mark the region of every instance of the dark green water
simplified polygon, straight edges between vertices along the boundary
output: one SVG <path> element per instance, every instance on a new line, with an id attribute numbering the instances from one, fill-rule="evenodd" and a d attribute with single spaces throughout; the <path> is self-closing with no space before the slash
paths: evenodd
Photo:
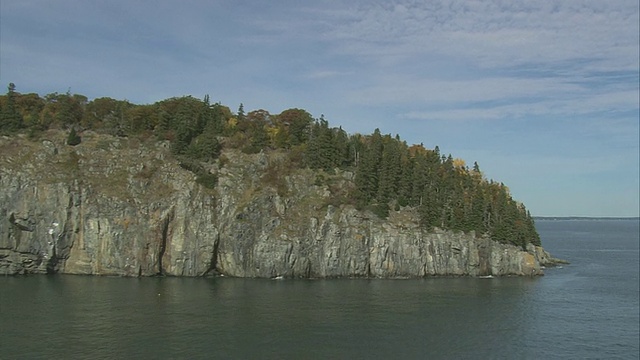
<path id="1" fill-rule="evenodd" d="M 549 269 L 546 276 L 538 278 L 441 278 L 406 280 L 281 280 L 146 278 L 142 279 L 65 276 L 0 277 L 0 359 L 7 359 L 80 359 L 237 358 L 243 359 L 320 358 L 499 358 L 511 359 L 568 358 L 605 358 L 638 359 L 639 348 L 638 221 L 539 221 L 537 225 L 546 248 L 555 255 L 573 262 L 561 269 Z"/>

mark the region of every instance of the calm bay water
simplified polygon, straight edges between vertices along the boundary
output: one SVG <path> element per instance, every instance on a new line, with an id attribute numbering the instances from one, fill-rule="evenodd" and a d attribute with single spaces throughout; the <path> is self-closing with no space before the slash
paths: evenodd
<path id="1" fill-rule="evenodd" d="M 635 220 L 563 221 L 539 220 L 537 226 L 546 249 L 555 256 L 569 260 L 571 264 L 558 269 L 547 269 L 547 276 L 536 278 L 442 278 L 399 280 L 290 280 L 145 278 L 139 279 L 71 276 L 0 277 L 0 359 L 35 359 L 208 358 L 226 359 L 307 358 L 447 358 L 512 359 L 575 358 L 638 359 L 640 353 L 639 256 L 639 222 Z"/>

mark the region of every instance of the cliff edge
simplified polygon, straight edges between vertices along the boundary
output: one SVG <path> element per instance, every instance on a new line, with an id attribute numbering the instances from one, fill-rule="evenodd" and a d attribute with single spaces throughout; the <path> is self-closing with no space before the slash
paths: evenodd
<path id="1" fill-rule="evenodd" d="M 217 275 L 270 278 L 387 277 L 541 275 L 543 266 L 553 264 L 555 260 L 540 247 L 529 244 L 526 249 L 497 242 L 479 234 L 438 230 L 428 232 L 419 226 L 419 215 L 410 207 L 391 210 L 388 218 L 383 220 L 368 212 L 358 211 L 351 205 L 334 203 L 335 194 L 349 188 L 353 182 L 353 173 L 338 170 L 318 181 L 318 173 L 308 169 L 287 169 L 284 155 L 277 152 L 248 155 L 236 150 L 225 150 L 218 160 L 205 170 L 218 177 L 217 185 L 210 189 L 197 184 L 195 175 L 182 167 L 171 154 L 168 143 L 108 136 L 86 131 L 81 144 L 69 147 L 62 132 L 50 131 L 36 142 L 21 136 L 0 138 L 0 265 L 0 274 L 22 274 L 51 273 L 132 276 L 192 276 Z"/>

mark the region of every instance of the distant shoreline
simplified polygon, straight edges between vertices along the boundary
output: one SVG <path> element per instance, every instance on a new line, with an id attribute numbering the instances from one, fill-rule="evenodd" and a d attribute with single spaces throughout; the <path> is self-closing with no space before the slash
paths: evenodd
<path id="1" fill-rule="evenodd" d="M 595 217 L 573 216 L 533 216 L 533 220 L 555 220 L 559 221 L 566 220 L 630 220 L 639 221 L 640 217 Z"/>

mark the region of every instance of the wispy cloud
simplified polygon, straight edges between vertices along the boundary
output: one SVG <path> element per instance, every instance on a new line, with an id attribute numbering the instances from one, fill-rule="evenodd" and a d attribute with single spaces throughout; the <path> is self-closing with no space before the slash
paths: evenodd
<path id="1" fill-rule="evenodd" d="M 619 2 L 605 6 L 599 3 L 539 1 L 534 3 L 516 2 L 455 2 L 437 1 L 408 5 L 387 6 L 379 3 L 359 8 L 353 20 L 337 28 L 334 32 L 340 50 L 357 57 L 366 63 L 382 66 L 383 73 L 376 76 L 363 88 L 351 94 L 351 99 L 365 104 L 376 103 L 461 104 L 500 99 L 513 101 L 522 105 L 497 106 L 486 111 L 487 116 L 511 116 L 517 106 L 517 113 L 550 111 L 557 114 L 559 106 L 567 112 L 601 111 L 609 107 L 638 108 L 638 4 L 634 2 Z M 602 93 L 601 87 L 612 82 L 630 89 Z M 612 74 L 627 76 L 623 84 L 618 84 Z M 463 116 L 468 112 L 454 109 L 456 113 L 445 116 Z M 538 107 L 529 104 L 531 97 L 540 99 Z M 572 101 L 581 102 L 580 106 L 570 105 Z M 465 74 L 461 81 L 456 72 Z M 559 98 L 566 99 L 563 106 Z M 471 119 L 478 115 L 469 113 Z M 445 59 L 453 59 L 449 65 Z M 457 66 L 457 72 L 450 67 Z"/>
<path id="2" fill-rule="evenodd" d="M 634 102 L 640 95 L 637 91 L 630 90 L 612 93 L 598 94 L 574 94 L 564 99 L 546 97 L 536 100 L 535 96 L 522 100 L 516 103 L 503 104 L 488 104 L 484 102 L 457 102 L 444 108 L 420 111 L 413 111 L 399 114 L 400 118 L 416 120 L 463 120 L 510 119 L 534 116 L 552 116 L 556 117 L 565 116 L 572 116 L 591 115 L 595 113 L 610 112 L 622 112 L 636 109 Z M 486 98 L 489 100 L 506 99 L 498 96 Z M 534 95 L 541 95 L 541 92 Z M 516 101 L 517 98 L 510 98 Z"/>
<path id="3" fill-rule="evenodd" d="M 315 80 L 318 79 L 323 79 L 332 78 L 338 76 L 340 76 L 342 73 L 338 71 L 332 70 L 316 70 L 318 71 L 313 71 L 303 76 L 307 79 Z"/>
<path id="4" fill-rule="evenodd" d="M 568 1 L 543 1 L 532 2 L 460 1 L 402 2 L 390 5 L 386 2 L 366 2 L 356 9 L 351 20 L 337 25 L 332 34 L 344 44 L 342 50 L 361 55 L 395 56 L 410 57 L 422 54 L 436 54 L 474 59 L 473 62 L 487 67 L 506 66 L 533 61 L 560 61 L 568 59 L 599 58 L 605 63 L 633 70 L 638 65 L 629 61 L 629 56 L 637 58 L 638 32 L 633 33 L 638 27 L 638 4 L 634 1 L 621 1 L 604 5 L 600 2 Z"/>

